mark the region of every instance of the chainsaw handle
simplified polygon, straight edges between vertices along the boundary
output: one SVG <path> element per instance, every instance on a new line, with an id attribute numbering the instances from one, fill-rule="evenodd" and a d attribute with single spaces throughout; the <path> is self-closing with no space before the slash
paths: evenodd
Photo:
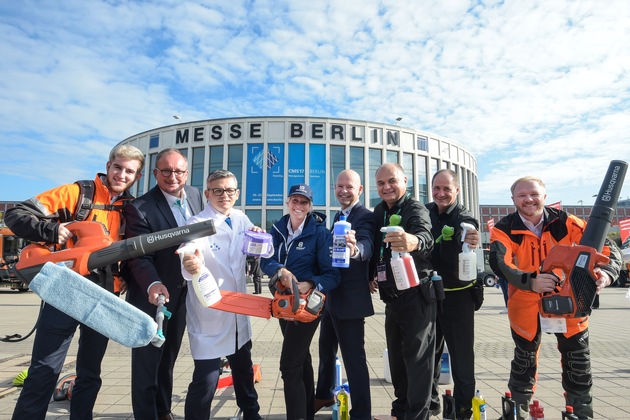
<path id="1" fill-rule="evenodd" d="M 294 296 L 293 301 L 293 307 L 292 309 L 294 314 L 298 312 L 300 305 L 300 296 L 299 287 L 298 283 L 296 279 L 292 279 L 292 292 Z"/>
<path id="2" fill-rule="evenodd" d="M 594 274 L 594 268 L 598 266 L 607 264 L 610 258 L 589 246 L 579 245 L 564 245 L 558 244 L 551 249 L 543 261 L 540 270 L 541 273 L 551 273 L 553 269 L 560 269 L 564 274 L 567 279 L 571 271 L 576 265 L 581 254 L 587 253 L 591 255 L 588 265 L 583 268 Z"/>

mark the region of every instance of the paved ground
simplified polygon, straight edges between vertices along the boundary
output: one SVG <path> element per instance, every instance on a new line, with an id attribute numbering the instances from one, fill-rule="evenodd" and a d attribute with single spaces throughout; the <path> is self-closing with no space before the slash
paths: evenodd
<path id="1" fill-rule="evenodd" d="M 630 400 L 627 396 L 630 385 L 630 303 L 626 298 L 627 289 L 610 288 L 605 290 L 601 300 L 601 307 L 591 319 L 591 343 L 594 377 L 595 419 L 630 419 Z M 488 403 L 488 419 L 499 418 L 500 398 L 505 390 L 513 348 L 509 333 L 507 316 L 498 313 L 504 307 L 500 290 L 486 288 L 486 301 L 476 316 L 476 368 L 477 384 Z M 281 335 L 276 320 L 252 319 L 254 334 L 254 361 L 261 365 L 263 380 L 257 385 L 263 416 L 267 419 L 285 419 L 282 386 L 278 370 Z M 104 362 L 103 385 L 95 409 L 95 417 L 99 419 L 132 419 L 130 392 L 130 350 L 111 342 Z M 374 297 L 376 314 L 367 321 L 367 353 L 371 377 L 373 415 L 388 414 L 393 393 L 392 385 L 384 381 L 383 352 L 385 347 L 383 303 Z M 21 371 L 27 368 L 33 340 L 33 336 L 20 343 L 0 342 L 0 419 L 9 419 L 21 388 L 12 387 L 12 380 Z M 563 402 L 563 391 L 560 384 L 560 365 L 554 337 L 546 335 L 543 340 L 537 399 L 541 400 L 547 419 L 560 419 Z M 0 288 L 0 337 L 17 333 L 26 335 L 36 320 L 40 300 L 31 292 L 19 293 Z M 187 339 L 175 368 L 174 415 L 182 419 L 187 386 L 192 374 L 192 362 Z M 233 388 L 229 387 L 218 391 L 213 403 L 212 417 L 225 419 L 235 416 L 237 411 L 233 395 Z M 68 402 L 50 403 L 47 419 L 68 419 Z M 73 346 L 63 373 L 73 371 L 75 350 Z M 317 414 L 318 419 L 330 418 L 330 409 Z M 310 350 L 317 361 L 316 339 Z"/>

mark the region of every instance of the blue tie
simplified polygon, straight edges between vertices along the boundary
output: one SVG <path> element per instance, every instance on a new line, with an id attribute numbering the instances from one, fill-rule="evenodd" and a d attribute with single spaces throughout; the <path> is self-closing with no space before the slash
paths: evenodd
<path id="1" fill-rule="evenodd" d="M 175 202 L 175 204 L 178 208 L 184 219 L 187 219 L 188 217 L 185 205 L 186 204 L 179 199 L 178 198 Z"/>
<path id="2" fill-rule="evenodd" d="M 232 228 L 231 220 L 229 216 L 225 219 L 226 224 L 231 228 Z"/>

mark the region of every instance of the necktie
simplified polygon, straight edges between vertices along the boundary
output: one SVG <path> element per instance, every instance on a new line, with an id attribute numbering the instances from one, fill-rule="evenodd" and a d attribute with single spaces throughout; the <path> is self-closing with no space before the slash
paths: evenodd
<path id="1" fill-rule="evenodd" d="M 232 227 L 231 220 L 229 216 L 225 219 L 225 221 L 228 225 L 231 229 Z"/>
<path id="2" fill-rule="evenodd" d="M 187 219 L 187 213 L 185 205 L 180 199 L 177 199 L 175 202 L 176 208 L 177 206 L 184 219 Z"/>

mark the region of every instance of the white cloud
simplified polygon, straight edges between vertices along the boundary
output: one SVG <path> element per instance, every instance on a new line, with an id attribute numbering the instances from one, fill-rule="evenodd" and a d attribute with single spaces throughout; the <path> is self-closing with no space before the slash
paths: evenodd
<path id="1" fill-rule="evenodd" d="M 174 122 L 171 115 L 178 113 L 188 120 L 247 115 L 306 115 L 342 117 L 388 122 L 401 115 L 403 125 L 433 132 L 463 144 L 478 157 L 481 203 L 509 203 L 509 184 L 520 175 L 537 174 L 546 178 L 549 196 L 570 203 L 588 199 L 598 188 L 609 160 L 630 157 L 630 77 L 630 1 L 608 1 L 605 8 L 596 0 L 560 1 L 357 1 L 235 1 L 213 4 L 189 1 L 92 1 L 40 2 L 28 1 L 0 3 L 0 75 L 0 153 L 12 156 L 11 162 L 0 167 L 0 172 L 13 182 L 0 185 L 0 199 L 23 199 L 43 189 L 25 181 L 29 189 L 19 188 L 20 180 L 39 178 L 44 189 L 80 177 L 90 177 L 103 167 L 109 147 L 135 133 Z M 622 195 L 630 195 L 630 180 Z"/>

